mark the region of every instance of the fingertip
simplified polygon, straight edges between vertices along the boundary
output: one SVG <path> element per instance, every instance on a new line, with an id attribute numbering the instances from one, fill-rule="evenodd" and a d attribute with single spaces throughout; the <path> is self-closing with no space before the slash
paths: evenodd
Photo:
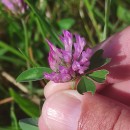
<path id="1" fill-rule="evenodd" d="M 72 88 L 74 84 L 74 82 L 58 83 L 56 83 L 52 81 L 49 81 L 45 87 L 44 90 L 44 94 L 46 98 L 47 98 L 57 92 L 65 90 L 72 89 Z"/>
<path id="2" fill-rule="evenodd" d="M 48 98 L 47 99 L 44 104 L 42 111 L 42 118 L 44 119 L 44 123 L 46 123 L 46 126 L 51 130 L 76 130 L 78 124 L 78 120 L 80 116 L 81 106 L 81 97 L 82 97 L 77 91 L 73 90 L 66 90 L 68 91 L 59 92 L 54 94 Z"/>
<path id="3" fill-rule="evenodd" d="M 48 130 L 47 126 L 46 125 L 42 116 L 41 116 L 38 121 L 38 126 L 39 130 Z"/>

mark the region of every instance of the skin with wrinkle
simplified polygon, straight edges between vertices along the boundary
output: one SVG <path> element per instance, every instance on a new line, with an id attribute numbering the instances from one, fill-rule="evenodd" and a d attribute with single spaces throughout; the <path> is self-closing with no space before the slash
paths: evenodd
<path id="1" fill-rule="evenodd" d="M 124 110 L 124 108 L 121 112 L 121 113 L 118 119 L 113 128 L 113 130 L 130 130 L 130 111 L 128 110 Z"/>
<path id="2" fill-rule="evenodd" d="M 78 128 L 79 126 L 78 130 L 112 130 L 115 126 L 117 122 L 122 115 L 121 114 L 121 113 L 124 108 L 125 107 L 121 104 L 105 97 L 97 95 L 93 96 L 89 94 L 85 94 L 83 97 L 82 106 L 82 112 L 80 118 Z"/>

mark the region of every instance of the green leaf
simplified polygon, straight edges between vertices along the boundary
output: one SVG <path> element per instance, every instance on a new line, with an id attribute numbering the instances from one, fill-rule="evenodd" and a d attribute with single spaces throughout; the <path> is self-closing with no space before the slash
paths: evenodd
<path id="1" fill-rule="evenodd" d="M 31 65 L 34 67 L 38 67 L 38 65 L 31 60 L 30 57 L 28 57 L 20 48 L 19 50 L 20 52 L 24 57 L 30 64 Z"/>
<path id="2" fill-rule="evenodd" d="M 25 60 L 25 59 L 22 54 L 11 46 L 8 45 L 8 43 L 4 43 L 3 41 L 0 41 L 0 48 L 3 48 L 15 55 L 19 57 L 20 58 Z"/>
<path id="3" fill-rule="evenodd" d="M 130 14 L 129 16 L 130 12 L 127 8 L 122 6 L 118 6 L 117 13 L 118 18 L 123 21 L 128 23 L 129 25 L 130 23 Z"/>
<path id="4" fill-rule="evenodd" d="M 2 56 L 8 51 L 4 48 L 1 48 L 0 51 L 0 56 Z"/>
<path id="5" fill-rule="evenodd" d="M 55 38 L 56 44 L 57 45 L 60 47 L 63 47 L 63 45 L 59 39 L 59 38 L 56 33 L 56 32 L 49 22 L 43 17 L 38 9 L 32 4 L 32 0 L 25 0 L 26 4 L 27 3 L 31 10 L 35 15 L 40 27 L 41 27 L 42 34 L 45 40 L 46 34 L 48 31 L 51 36 L 51 38 L 52 36 L 54 40 Z"/>
<path id="6" fill-rule="evenodd" d="M 98 70 L 93 72 L 93 73 L 88 74 L 86 75 L 95 81 L 101 83 L 103 83 L 106 79 L 107 74 L 109 74 L 109 71 L 108 71 L 104 69 L 102 70 Z"/>
<path id="7" fill-rule="evenodd" d="M 104 58 L 102 57 L 103 53 L 103 50 L 101 49 L 95 52 L 95 53 L 90 60 L 90 66 L 88 70 L 88 71 L 101 67 L 109 63 L 111 60 L 110 58 Z"/>
<path id="8" fill-rule="evenodd" d="M 66 18 L 64 19 L 60 19 L 62 20 L 58 21 L 58 24 L 61 29 L 69 29 L 74 25 L 75 21 L 74 19 L 70 18 Z"/>
<path id="9" fill-rule="evenodd" d="M 102 41 L 106 39 L 108 35 L 108 28 L 109 18 L 111 7 L 111 0 L 106 0 L 105 3 L 105 23 L 104 28 Z"/>
<path id="10" fill-rule="evenodd" d="M 28 99 L 23 97 L 19 94 L 18 94 L 12 89 L 10 89 L 10 93 L 14 100 L 25 113 L 32 117 L 38 117 L 40 114 L 39 106 L 35 104 Z"/>
<path id="11" fill-rule="evenodd" d="M 19 129 L 18 121 L 16 116 L 15 109 L 14 102 L 11 102 L 10 112 L 11 122 L 11 126 L 15 128 L 17 130 Z"/>
<path id="12" fill-rule="evenodd" d="M 93 6 L 89 0 L 83 0 L 84 2 L 84 6 L 85 4 L 88 14 L 88 15 L 92 23 L 92 25 L 93 25 L 96 32 L 96 34 L 98 38 L 99 42 L 101 38 L 101 32 L 97 22 L 96 18 L 94 14 L 94 10 L 92 6 Z"/>
<path id="13" fill-rule="evenodd" d="M 20 130 L 22 129 L 18 129 L 14 127 L 10 126 L 8 127 L 0 127 L 0 130 Z"/>
<path id="14" fill-rule="evenodd" d="M 33 81 L 40 80 L 44 78 L 43 73 L 45 72 L 49 73 L 53 71 L 49 68 L 45 67 L 33 67 L 35 68 L 31 68 L 23 72 L 17 77 L 16 81 L 19 82 L 24 82 Z"/>
<path id="15" fill-rule="evenodd" d="M 32 118 L 26 118 L 28 119 L 23 119 L 19 121 L 19 124 L 22 130 L 39 130 L 38 127 L 38 119 Z"/>
<path id="16" fill-rule="evenodd" d="M 90 93 L 94 94 L 96 90 L 96 87 L 93 81 L 89 79 L 85 76 L 82 76 L 77 86 L 77 91 L 81 94 L 83 94 L 85 92 L 92 92 Z"/>
<path id="17" fill-rule="evenodd" d="M 8 62 L 17 63 L 16 65 L 15 63 L 16 66 L 23 65 L 25 66 L 26 63 L 22 60 L 19 58 L 17 58 L 13 56 L 9 57 L 10 56 L 2 55 L 4 56 L 0 56 L 0 60 L 2 61 L 3 60 Z"/>

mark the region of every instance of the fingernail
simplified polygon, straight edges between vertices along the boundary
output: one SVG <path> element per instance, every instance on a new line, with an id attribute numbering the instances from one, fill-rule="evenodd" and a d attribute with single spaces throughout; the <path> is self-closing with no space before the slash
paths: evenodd
<path id="1" fill-rule="evenodd" d="M 44 120 L 46 125 L 48 128 L 48 130 L 77 130 L 78 122 L 80 116 L 81 106 L 81 102 L 79 96 L 79 94 L 74 91 L 72 92 L 63 92 L 57 93 L 52 96 L 48 99 L 47 100 L 44 105 L 42 112 L 42 116 Z"/>

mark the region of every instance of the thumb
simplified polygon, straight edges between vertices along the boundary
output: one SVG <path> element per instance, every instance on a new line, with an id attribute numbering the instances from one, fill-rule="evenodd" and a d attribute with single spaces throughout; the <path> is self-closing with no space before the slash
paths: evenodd
<path id="1" fill-rule="evenodd" d="M 78 125 L 78 130 L 126 130 L 130 128 L 130 123 L 129 125 L 130 119 L 130 108 L 120 103 L 106 97 L 96 94 L 93 96 L 89 94 L 85 94 L 82 99 L 82 106 L 81 113 Z"/>
<path id="2" fill-rule="evenodd" d="M 39 126 L 40 130 L 77 130 L 79 117 L 80 117 L 81 107 L 81 96 L 77 91 L 73 90 L 70 90 L 66 91 L 58 92 L 54 94 L 53 95 L 48 97 L 45 102 L 42 109 L 42 113 L 40 118 L 39 121 Z"/>
<path id="3" fill-rule="evenodd" d="M 46 101 L 43 107 L 41 116 L 39 120 L 39 126 L 40 130 L 105 130 L 103 129 L 108 130 L 113 129 L 117 130 L 122 129 L 126 130 L 130 128 L 130 123 L 129 125 L 130 119 L 130 108 L 118 102 L 112 100 L 103 96 L 96 94 L 93 96 L 87 93 L 88 94 L 83 95 L 79 95 L 76 91 L 72 90 L 67 90 L 69 91 L 65 91 L 57 93 L 49 97 Z"/>
<path id="4" fill-rule="evenodd" d="M 101 44 L 100 44 L 94 48 L 95 51 L 101 49 L 105 50 L 104 51 L 104 57 L 111 58 L 111 62 L 105 66 L 103 67 L 108 70 L 109 70 L 109 75 L 107 77 L 107 82 L 110 83 L 117 83 L 121 82 L 125 80 L 129 80 L 130 78 L 130 53 L 129 55 L 130 49 L 130 43 L 129 45 L 130 37 L 130 27 L 128 27 L 122 31 L 117 33 L 110 37 L 105 41 Z"/>

